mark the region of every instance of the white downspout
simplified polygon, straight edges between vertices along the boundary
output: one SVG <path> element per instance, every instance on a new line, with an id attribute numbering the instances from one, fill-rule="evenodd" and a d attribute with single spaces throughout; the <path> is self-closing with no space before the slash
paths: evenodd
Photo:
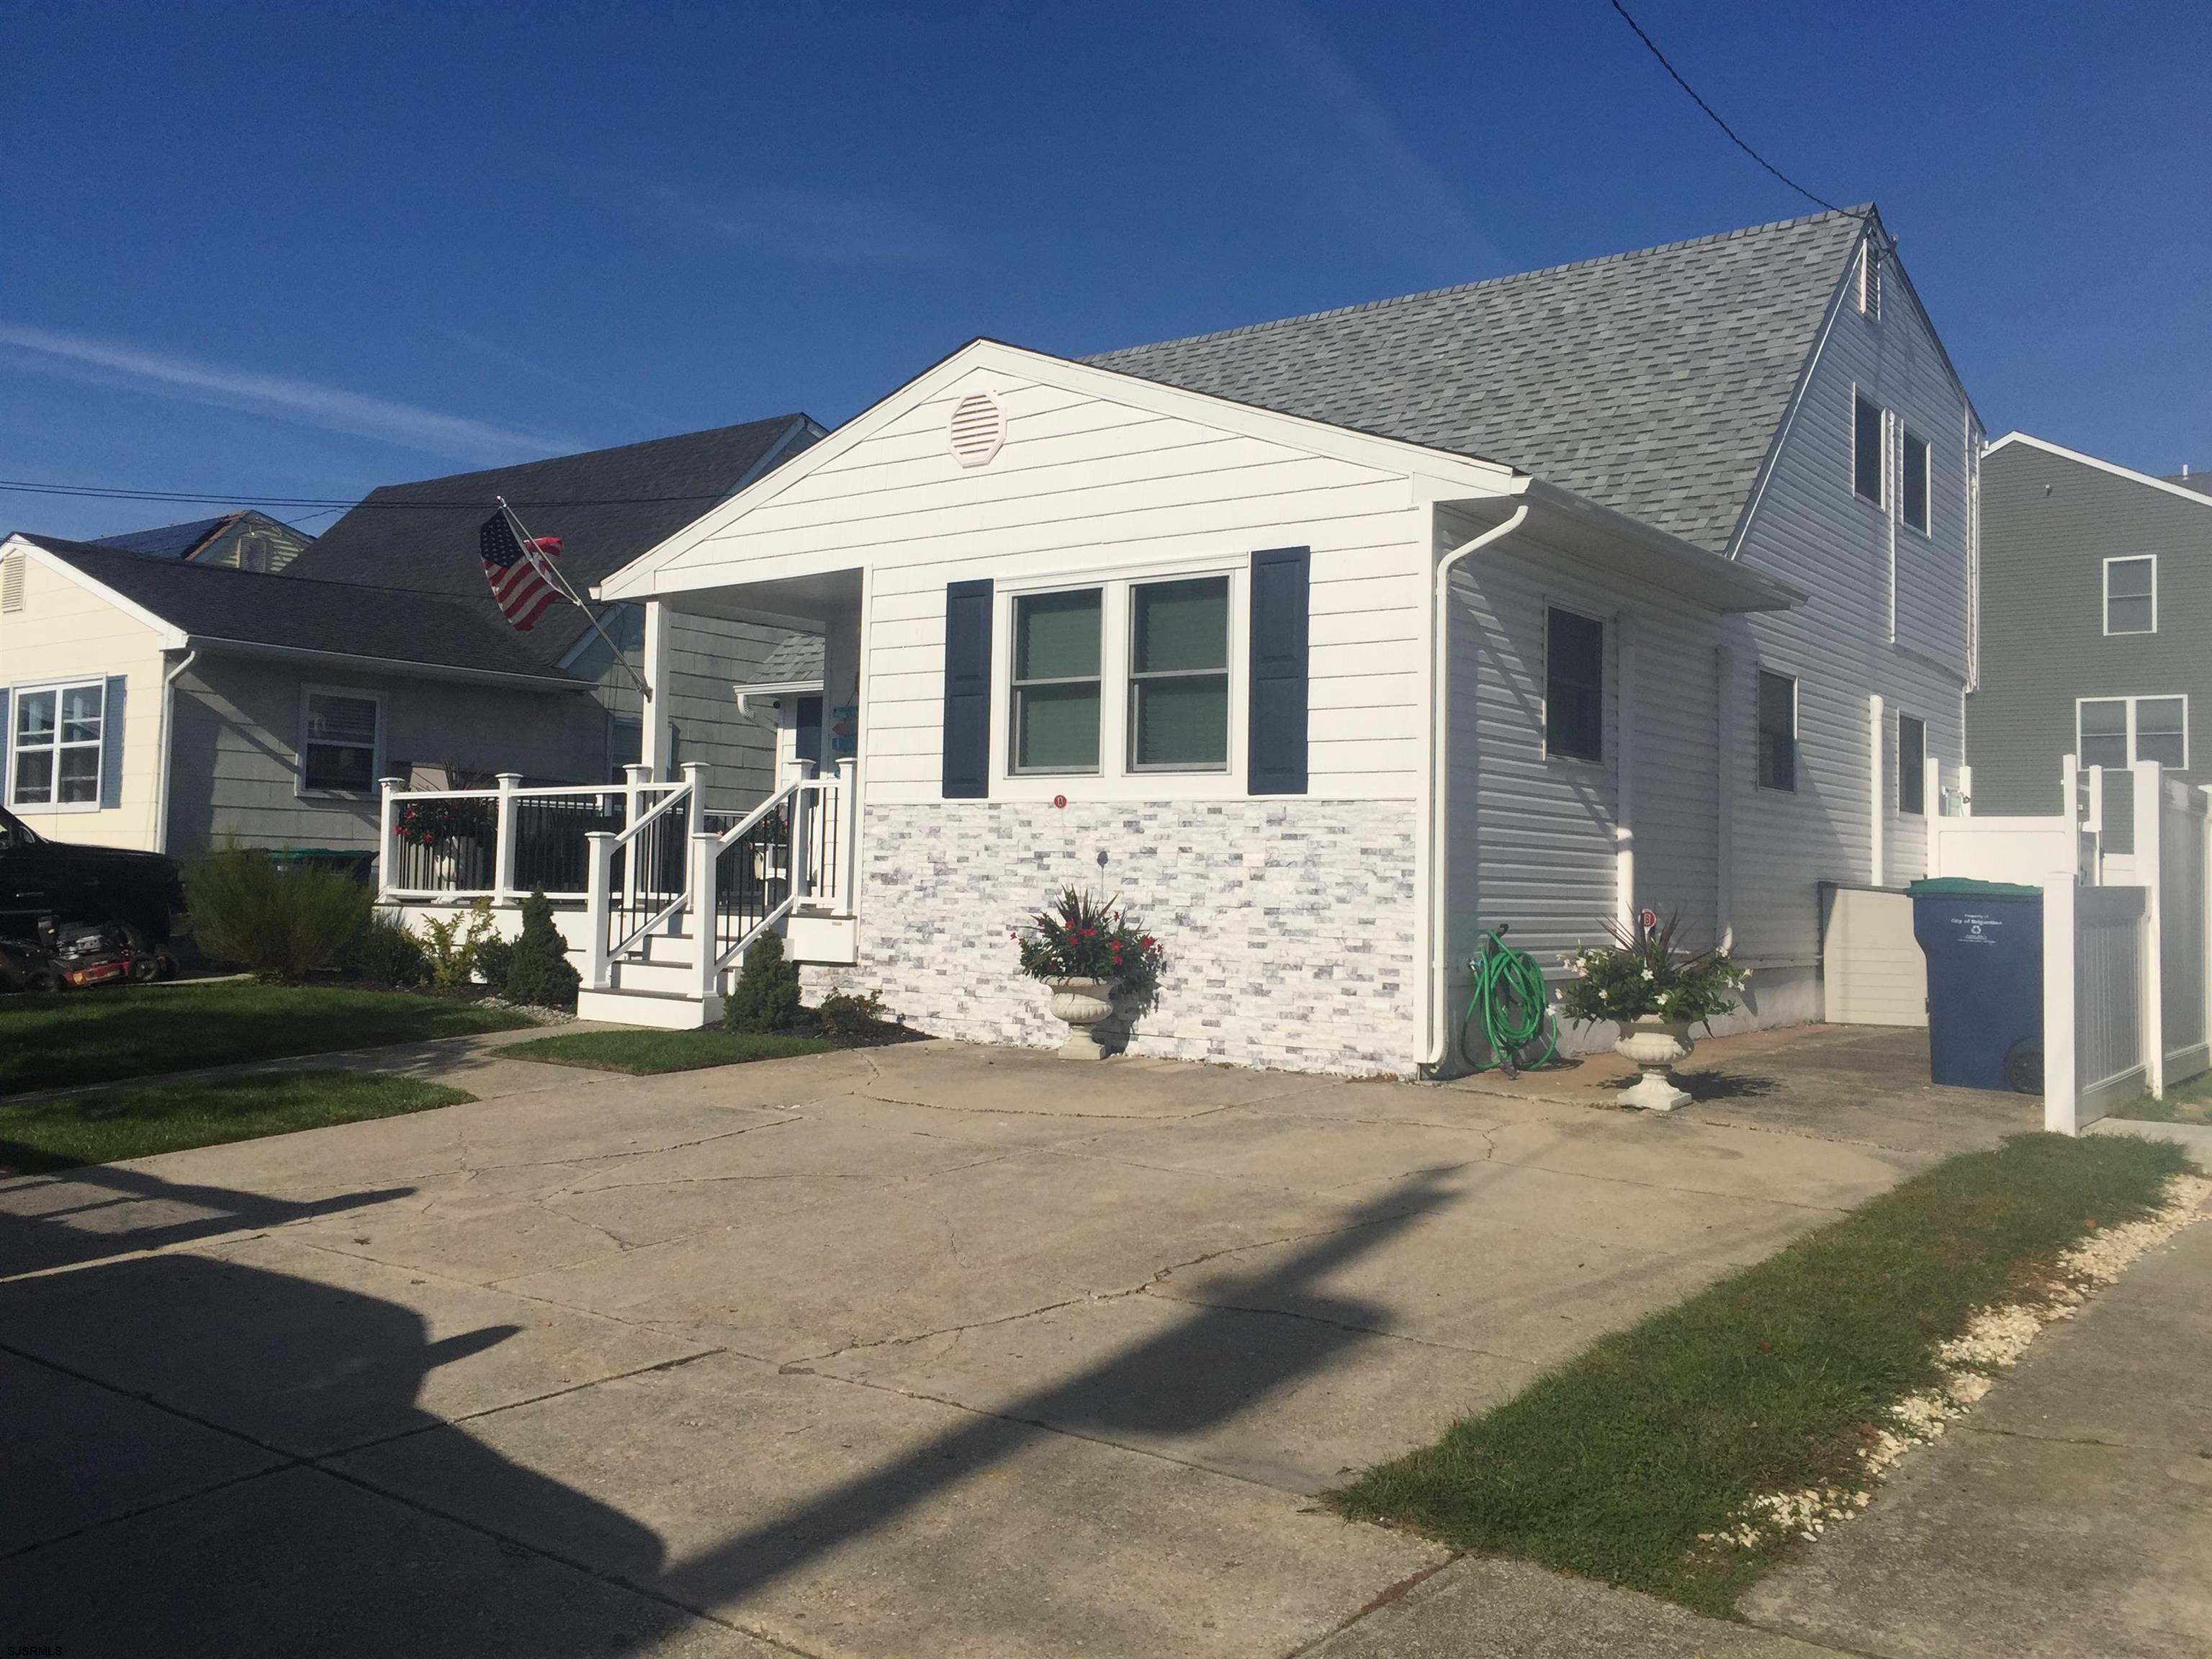
<path id="1" fill-rule="evenodd" d="M 1448 626 L 1449 576 L 1457 563 L 1516 532 L 1527 518 L 1530 506 L 1523 500 L 1504 521 L 1449 551 L 1437 564 L 1433 580 L 1430 676 L 1431 695 L 1430 811 L 1427 835 L 1428 896 L 1423 1065 L 1434 1067 L 1444 1060 L 1449 1043 L 1449 1014 L 1443 1006 L 1448 984 L 1449 804 L 1450 791 L 1450 684 Z"/>
<path id="2" fill-rule="evenodd" d="M 163 681 L 160 732 L 157 746 L 157 775 L 155 787 L 155 820 L 153 828 L 153 849 L 166 854 L 168 849 L 169 830 L 168 814 L 173 726 L 174 715 L 174 685 L 179 676 L 191 666 L 198 655 L 197 648 L 190 648 L 175 665 L 166 672 Z"/>

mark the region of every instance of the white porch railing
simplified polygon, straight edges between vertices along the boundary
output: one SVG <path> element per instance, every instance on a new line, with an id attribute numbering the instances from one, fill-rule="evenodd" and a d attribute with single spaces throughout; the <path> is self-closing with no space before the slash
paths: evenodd
<path id="1" fill-rule="evenodd" d="M 382 780 L 379 849 L 380 901 L 389 903 L 490 897 L 495 902 L 514 902 L 538 889 L 557 899 L 581 899 L 586 892 L 587 835 L 596 830 L 628 828 L 683 785 L 652 779 L 647 768 L 632 766 L 623 784 L 523 788 L 520 774 L 501 774 L 495 789 L 410 791 L 398 777 Z"/>

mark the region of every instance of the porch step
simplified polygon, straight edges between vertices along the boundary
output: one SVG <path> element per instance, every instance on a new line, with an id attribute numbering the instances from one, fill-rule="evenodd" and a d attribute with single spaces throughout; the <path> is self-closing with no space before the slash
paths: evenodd
<path id="1" fill-rule="evenodd" d="M 626 958 L 610 963 L 611 988 L 626 991 L 695 996 L 696 968 L 689 959 L 648 959 Z"/>
<path id="2" fill-rule="evenodd" d="M 586 988 L 579 992 L 577 1011 L 579 1018 L 623 1025 L 668 1030 L 695 1030 L 720 1021 L 723 1000 L 718 995 L 703 1004 L 695 998 L 671 993 L 634 989 L 599 991 Z"/>

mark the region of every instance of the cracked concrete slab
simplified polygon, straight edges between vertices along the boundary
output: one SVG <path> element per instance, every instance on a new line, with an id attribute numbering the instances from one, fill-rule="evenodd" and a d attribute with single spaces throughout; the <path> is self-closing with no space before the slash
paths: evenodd
<path id="1" fill-rule="evenodd" d="M 1309 1074 L 1260 1071 L 1122 1056 L 1108 1065 L 1073 1065 L 1048 1053 L 944 1042 L 933 1042 L 869 1051 L 880 1063 L 884 1075 L 864 1092 L 921 1105 L 1080 1117 L 1118 1118 L 1175 1116 L 1263 1100 L 1310 1096 L 1343 1088 L 1342 1080 Z"/>
<path id="2" fill-rule="evenodd" d="M 787 1376 L 726 1356 L 498 1415 L 474 1430 L 499 1467 L 551 1479 L 603 1511 L 641 1524 L 630 1535 L 584 1511 L 534 1503 L 529 1480 L 501 1480 L 447 1433 L 411 1437 L 345 1458 L 340 1467 L 356 1477 L 704 1610 L 811 1653 L 1030 1656 L 1044 1653 L 1280 1656 L 1325 1633 L 1379 1589 L 1443 1559 L 1433 1545 L 1322 1513 L 1297 1497 L 1092 1441 L 821 1377 Z"/>

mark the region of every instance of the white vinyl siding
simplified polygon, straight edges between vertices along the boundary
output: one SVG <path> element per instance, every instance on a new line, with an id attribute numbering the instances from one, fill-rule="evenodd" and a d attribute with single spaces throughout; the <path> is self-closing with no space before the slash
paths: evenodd
<path id="1" fill-rule="evenodd" d="M 743 584 L 837 562 L 868 569 L 861 694 L 862 776 L 870 802 L 938 801 L 941 787 L 945 604 L 948 582 L 987 575 L 996 582 L 994 653 L 1005 652 L 1006 596 L 1018 591 L 1232 574 L 1231 762 L 1227 774 L 1118 772 L 1077 788 L 1048 780 L 999 781 L 1006 760 L 1006 678 L 994 679 L 994 795 L 1139 798 L 1242 795 L 1242 576 L 1253 550 L 1310 546 L 1309 797 L 1413 799 L 1419 793 L 1425 726 L 1418 701 L 1428 511 L 1414 504 L 1407 473 L 1355 463 L 1094 394 L 977 369 L 950 383 L 746 512 L 725 541 L 712 535 L 664 567 L 662 589 Z M 945 426 L 952 404 L 974 390 L 989 390 L 1006 416 L 1006 444 L 987 468 L 963 471 L 946 453 Z M 1119 694 L 1102 704 L 1104 725 L 1125 725 Z M 1109 605 L 1109 635 L 1125 626 Z M 1102 732 L 1106 756 L 1125 753 Z"/>

